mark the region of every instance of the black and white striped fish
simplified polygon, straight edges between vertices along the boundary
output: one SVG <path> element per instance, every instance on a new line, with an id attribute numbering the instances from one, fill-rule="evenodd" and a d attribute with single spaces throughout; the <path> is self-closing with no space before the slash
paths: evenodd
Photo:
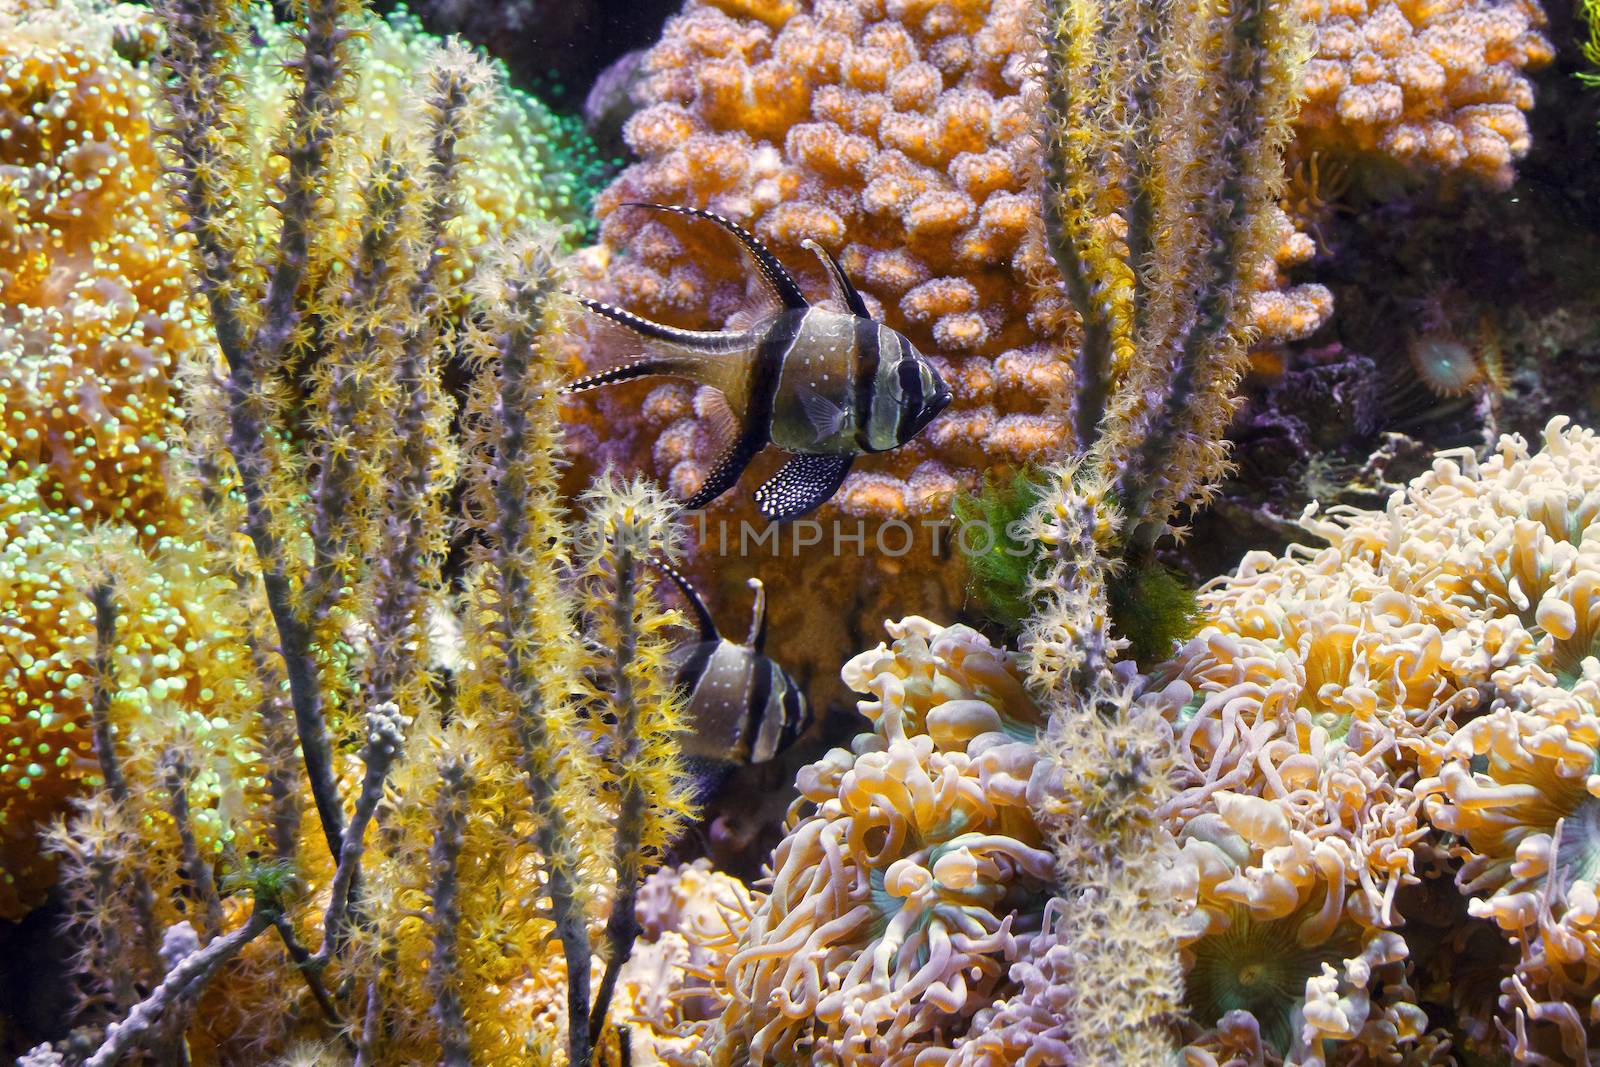
<path id="1" fill-rule="evenodd" d="M 797 683 L 777 664 L 764 654 L 766 628 L 764 588 L 758 579 L 749 579 L 755 594 L 751 631 L 743 644 L 722 637 L 704 603 L 683 575 L 663 562 L 657 565 L 677 585 L 694 615 L 699 637 L 675 650 L 672 658 L 678 684 L 686 695 L 691 728 L 679 745 L 702 796 L 708 795 L 739 764 L 767 762 L 780 754 L 811 725 L 811 708 Z"/>
<path id="2" fill-rule="evenodd" d="M 949 404 L 952 395 L 933 365 L 900 333 L 870 318 L 865 304 L 833 255 L 809 239 L 803 244 L 821 259 L 848 314 L 810 305 L 784 266 L 753 234 L 722 216 L 698 209 L 649 204 L 628 204 L 712 221 L 734 234 L 753 257 L 766 284 L 781 303 L 781 309 L 746 331 L 689 331 L 663 325 L 602 302 L 579 297 L 585 308 L 651 342 L 646 358 L 578 380 L 567 387 L 570 393 L 650 375 L 678 376 L 715 389 L 725 397 L 737 426 L 731 443 L 710 468 L 702 486 L 683 506 L 690 510 L 703 507 L 734 485 L 759 451 L 770 443 L 796 455 L 754 493 L 757 505 L 766 517 L 779 521 L 799 517 L 827 501 L 840 486 L 857 454 L 889 451 L 911 440 Z"/>

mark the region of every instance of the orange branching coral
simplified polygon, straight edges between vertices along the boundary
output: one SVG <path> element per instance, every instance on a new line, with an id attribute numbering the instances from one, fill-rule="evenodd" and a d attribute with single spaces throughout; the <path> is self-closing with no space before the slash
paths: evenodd
<path id="1" fill-rule="evenodd" d="M 0 454 L 9 464 L 44 465 L 49 474 L 39 489 L 50 506 L 81 508 L 88 519 L 123 518 L 153 534 L 170 530 L 176 507 L 162 491 L 167 437 L 176 420 L 171 385 L 178 358 L 198 344 L 204 329 L 187 302 L 184 262 L 174 254 L 151 127 L 157 83 L 146 65 L 123 57 L 153 50 L 154 29 L 148 14 L 73 0 L 55 5 L 7 0 L 0 4 L 0 389 L 7 413 L 0 429 Z"/>
<path id="2" fill-rule="evenodd" d="M 888 627 L 895 643 L 861 654 L 843 669 L 848 684 L 873 696 L 860 705 L 874 728 L 801 772 L 799 816 L 775 854 L 771 894 L 757 907 L 721 976 L 724 1011 L 703 1035 L 713 1063 L 790 1061 L 795 1056 L 839 1064 L 910 1064 L 920 1049 L 957 1035 L 1004 988 L 1019 936 L 1037 924 L 1054 877 L 1054 859 L 1030 810 L 1024 792 L 1038 754 L 1031 740 L 1040 724 L 1038 711 L 1024 690 L 1018 661 L 964 626 L 943 628 L 915 616 Z"/>
<path id="3" fill-rule="evenodd" d="M 630 201 L 695 204 L 721 212 L 754 230 L 797 268 L 810 265 L 800 243 L 808 238 L 835 252 L 874 310 L 935 359 L 956 400 L 912 445 L 859 463 L 833 501 L 847 515 L 908 517 L 943 510 L 952 492 L 985 466 L 1041 457 L 1071 443 L 1065 403 L 1071 392 L 1075 329 L 1060 280 L 1043 242 L 1038 182 L 1043 159 L 1035 136 L 1041 104 L 1032 4 L 1019 0 L 884 5 L 880 0 L 836 0 L 763 6 L 759 17 L 747 5 L 696 1 L 671 22 L 646 60 L 636 97 L 643 105 L 624 132 L 640 158 L 599 199 L 604 242 L 581 259 L 592 289 L 631 310 L 687 326 L 719 326 L 746 304 L 751 273 L 712 230 L 620 207 Z M 607 446 L 653 471 L 679 496 L 699 485 L 713 452 L 705 444 L 707 422 L 692 390 L 668 385 L 651 393 L 638 418 L 639 392 L 621 391 L 594 401 L 608 427 L 639 424 L 638 441 Z M 1261 325 L 1272 336 L 1303 336 L 1326 318 L 1332 301 L 1321 287 L 1301 287 L 1260 305 Z M 1285 266 L 1308 251 L 1285 237 Z"/>
<path id="4" fill-rule="evenodd" d="M 1381 153 L 1404 164 L 1470 172 L 1503 187 L 1511 184 L 1514 161 L 1527 152 L 1530 140 L 1524 112 L 1533 105 L 1533 90 L 1523 71 L 1550 61 L 1554 49 L 1539 31 L 1546 18 L 1535 0 L 1302 0 L 1302 10 L 1317 26 L 1317 52 L 1305 73 L 1306 100 L 1300 118 L 1302 142 L 1311 146 Z"/>

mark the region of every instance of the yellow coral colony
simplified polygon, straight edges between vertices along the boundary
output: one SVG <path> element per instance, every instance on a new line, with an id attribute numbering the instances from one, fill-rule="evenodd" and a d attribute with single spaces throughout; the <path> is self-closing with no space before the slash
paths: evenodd
<path id="1" fill-rule="evenodd" d="M 201 342 L 205 328 L 188 301 L 185 264 L 173 253 L 152 130 L 158 85 L 148 65 L 158 34 L 147 12 L 72 0 L 57 5 L 8 0 L 0 5 L 0 400 L 6 409 L 0 427 L 0 457 L 14 470 L 41 464 L 48 474 L 37 488 L 51 508 L 80 508 L 88 519 L 124 519 L 151 536 L 173 530 L 175 506 L 163 489 L 164 451 L 176 418 L 171 389 L 178 362 Z"/>
<path id="2" fill-rule="evenodd" d="M 618 795 L 617 898 L 627 895 L 683 816 L 674 783 L 671 678 L 659 632 L 668 622 L 648 579 L 616 562 L 616 537 L 591 537 L 586 581 L 627 573 L 601 601 L 636 605 L 617 625 L 614 682 L 592 698 L 634 703 L 601 765 L 571 589 L 558 480 L 555 341 L 564 311 L 551 239 L 512 241 L 481 279 L 466 346 L 479 372 L 467 415 L 469 511 L 482 538 L 465 596 L 465 639 L 447 712 L 432 660 L 419 656 L 428 612 L 443 593 L 441 567 L 449 530 L 442 508 L 458 465 L 441 366 L 467 295 L 453 255 L 469 169 L 460 160 L 490 88 L 489 72 L 459 45 L 431 53 L 407 104 L 414 132 L 361 155 L 344 121 L 353 80 L 352 5 L 333 0 L 304 6 L 286 72 L 293 85 L 272 151 L 286 165 L 255 168 L 239 70 L 248 31 L 246 5 L 175 0 L 164 6 L 171 168 L 197 254 L 195 275 L 225 366 L 192 360 L 188 468 L 201 488 L 211 537 L 195 550 L 261 631 L 212 632 L 238 655 L 230 670 L 257 694 L 230 719 L 262 729 L 279 713 L 293 726 L 287 745 L 264 737 L 249 751 L 250 796 L 207 790 L 201 747 L 179 738 L 154 790 L 141 780 L 145 746 L 162 744 L 157 724 L 128 704 L 115 671 L 138 632 L 123 601 L 143 590 L 124 576 L 93 583 L 93 747 L 104 783 L 52 840 L 73 869 L 73 917 L 102 936 L 85 942 L 84 987 L 105 986 L 82 1017 L 104 1033 L 87 1064 L 108 1067 L 139 1046 L 163 1060 L 181 1042 L 205 1056 L 269 1055 L 297 1037 L 341 1045 L 372 1062 L 420 1058 L 465 1065 L 533 1052 L 548 1062 L 590 1060 L 590 940 L 609 787 Z M 633 553 L 670 552 L 664 501 L 639 487 L 596 502 L 602 531 L 642 522 Z M 195 829 L 224 813 L 253 834 L 222 850 Z M 335 214 L 333 162 L 355 162 L 354 199 Z M 149 849 L 171 827 L 183 850 L 181 867 Z M 551 989 L 568 988 L 564 1025 L 546 1026 Z M 205 921 L 177 922 L 170 905 L 188 898 L 204 904 Z M 123 868 L 131 868 L 126 904 L 116 891 Z M 229 878 L 207 881 L 217 857 Z"/>
<path id="3" fill-rule="evenodd" d="M 195 505 L 181 479 L 169 478 L 169 443 L 180 419 L 173 382 L 183 373 L 198 376 L 193 392 L 204 395 L 210 370 L 194 358 L 211 344 L 209 325 L 194 307 L 171 202 L 161 188 L 156 144 L 158 20 L 149 9 L 75 0 L 58 5 L 11 0 L 0 4 L 0 407 L 0 459 L 14 475 L 6 535 L 17 579 L 4 596 L 5 615 L 27 620 L 36 662 L 60 662 L 61 671 L 32 668 L 5 728 L 12 759 L 0 773 L 28 786 L 7 793 L 0 815 L 5 874 L 21 892 L 0 907 L 8 915 L 34 904 L 53 876 L 35 857 L 38 831 L 95 772 L 88 751 L 84 701 L 55 683 L 84 674 L 81 660 L 66 660 L 84 633 L 61 567 L 89 526 L 106 521 L 128 522 L 160 557 L 176 548 L 162 538 L 188 539 Z M 483 122 L 466 140 L 467 198 L 450 269 L 461 275 L 481 256 L 491 232 L 517 218 L 573 224 L 581 218 L 581 155 L 567 148 L 560 124 L 537 104 L 496 81 L 485 102 Z M 362 80 L 350 131 L 373 152 L 407 117 L 411 89 L 438 53 L 412 19 L 399 15 L 387 22 L 369 18 L 355 58 Z M 267 130 L 284 114 L 289 81 L 282 66 L 291 49 L 287 30 L 262 16 L 255 26 L 260 42 L 242 55 L 252 128 L 241 133 L 269 170 Z M 349 184 L 331 225 L 351 237 L 359 198 Z M 33 598 L 23 570 L 35 573 L 60 596 Z M 14 494 L 36 492 L 48 515 Z M 185 616 L 192 606 L 175 602 L 161 610 Z M 190 694 L 214 691 L 216 679 L 190 688 Z"/>

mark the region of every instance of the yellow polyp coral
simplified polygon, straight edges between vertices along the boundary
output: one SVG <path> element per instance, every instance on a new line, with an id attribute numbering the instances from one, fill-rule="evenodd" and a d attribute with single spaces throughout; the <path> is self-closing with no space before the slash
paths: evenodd
<path id="1" fill-rule="evenodd" d="M 39 506 L 39 474 L 9 484 L 0 511 L 0 631 L 4 693 L 0 706 L 0 916 L 15 919 L 38 903 L 54 880 L 54 863 L 40 855 L 41 837 L 49 821 L 66 811 L 68 801 L 101 783 L 102 770 L 94 755 L 89 709 L 95 627 L 81 547 L 92 535 L 77 517 L 53 512 Z M 141 728 L 142 743 L 129 753 L 134 775 L 154 789 L 161 782 L 155 766 L 165 742 L 188 731 L 213 760 L 250 759 L 250 745 L 228 741 L 230 727 L 221 715 L 249 698 L 228 636 L 240 627 L 226 588 L 206 571 L 203 559 L 180 538 L 156 542 L 154 561 L 130 568 L 119 594 L 123 604 L 114 666 L 119 695 L 113 714 L 124 731 L 146 719 L 166 717 L 159 732 Z M 190 769 L 213 788 L 241 769 L 201 765 L 198 756 Z M 232 833 L 231 827 L 212 825 L 201 831 L 211 849 Z M 116 553 L 129 562 L 139 559 L 140 549 L 121 544 Z"/>
<path id="2" fill-rule="evenodd" d="M 173 531 L 182 502 L 164 492 L 167 444 L 179 420 L 174 383 L 180 360 L 209 342 L 209 331 L 187 291 L 183 244 L 163 186 L 153 126 L 158 86 L 149 62 L 160 50 L 160 27 L 146 9 L 87 0 L 6 0 L 0 8 L 0 390 L 7 413 L 0 425 L 0 458 L 8 463 L 46 466 L 50 475 L 39 487 L 51 507 L 81 509 L 87 520 L 125 519 L 150 537 Z M 461 248 L 472 257 L 497 229 L 515 220 L 541 218 L 565 226 L 582 222 L 597 164 L 574 127 L 502 83 L 492 95 L 485 121 L 463 147 L 472 164 L 471 196 L 463 211 Z M 400 12 L 389 21 L 373 19 L 363 44 L 358 123 L 371 151 L 406 118 L 404 100 L 435 47 L 413 18 Z M 255 149 L 264 174 L 272 165 L 264 134 L 282 115 L 288 84 L 280 68 L 289 54 L 286 30 L 265 18 L 247 62 Z"/>
<path id="3" fill-rule="evenodd" d="M 185 264 L 173 251 L 152 131 L 157 84 L 147 64 L 123 58 L 118 45 L 155 32 L 147 12 L 86 2 L 48 3 L 8 0 L 0 6 L 0 392 L 6 413 L 0 427 L 0 459 L 15 470 L 41 465 L 48 473 L 37 489 L 50 507 L 80 509 L 86 521 L 121 518 L 152 535 L 172 531 L 177 505 L 163 493 L 167 440 L 177 421 L 172 385 L 177 361 L 204 341 L 205 327 L 188 302 Z"/>
<path id="4" fill-rule="evenodd" d="M 1024 689 L 1017 660 L 963 626 L 943 628 L 913 616 L 888 627 L 895 643 L 858 655 L 843 671 L 849 685 L 873 696 L 859 705 L 874 729 L 801 771 L 795 820 L 773 859 L 773 881 L 715 978 L 724 1006 L 720 1017 L 701 1029 L 703 1049 L 715 1063 L 784 1063 L 795 1055 L 840 1064 L 908 1064 L 937 1037 L 953 1038 L 1004 989 L 1020 936 L 1037 925 L 1055 864 L 1024 796 L 1037 754 L 1030 740 L 1040 725 L 1038 711 Z"/>
<path id="5" fill-rule="evenodd" d="M 1536 0 L 1381 0 L 1303 0 L 1305 15 L 1316 24 L 1317 52 L 1304 73 L 1305 101 L 1299 120 L 1303 146 L 1334 151 L 1379 153 L 1405 165 L 1471 173 L 1503 188 L 1512 182 L 1514 161 L 1526 153 L 1530 143 L 1525 113 L 1533 104 L 1533 90 L 1524 72 L 1551 61 L 1555 52 L 1540 30 L 1546 19 Z"/>
<path id="6" fill-rule="evenodd" d="M 494 245 L 497 236 L 515 222 L 541 220 L 558 227 L 579 227 L 585 218 L 597 164 L 580 131 L 533 98 L 507 85 L 505 71 L 495 66 L 476 127 L 464 139 L 459 150 L 469 177 L 457 223 L 457 254 L 469 262 L 453 265 L 458 279 Z M 381 141 L 416 118 L 410 92 L 438 49 L 439 41 L 424 31 L 419 20 L 402 6 L 383 18 L 362 15 L 363 36 L 352 45 L 352 60 L 360 75 L 352 94 L 354 131 L 366 151 L 376 152 Z M 281 68 L 292 49 L 289 27 L 274 21 L 264 9 L 253 27 L 261 43 L 249 57 L 244 73 L 252 103 L 252 121 L 268 130 L 282 119 L 290 86 Z M 274 166 L 263 143 L 257 145 L 263 167 Z M 343 190 L 346 197 L 354 192 L 352 184 Z"/>
<path id="7" fill-rule="evenodd" d="M 1060 400 L 1071 392 L 1076 340 L 1072 314 L 1044 244 L 1036 184 L 1040 176 L 1038 47 L 1033 6 L 1023 0 L 900 6 L 869 0 L 780 5 L 762 16 L 697 0 L 667 24 L 662 41 L 646 56 L 625 136 L 640 160 L 599 197 L 603 244 L 579 259 L 591 293 L 642 314 L 684 326 L 720 326 L 745 304 L 750 273 L 713 231 L 619 206 L 630 201 L 701 205 L 728 216 L 762 236 L 820 293 L 822 280 L 800 248 L 808 238 L 835 252 L 875 313 L 931 355 L 955 396 L 951 407 L 916 440 L 892 453 L 859 461 L 833 501 L 847 515 L 906 518 L 945 511 L 951 496 L 987 465 L 1041 458 L 1073 440 Z M 705 475 L 707 422 L 684 389 L 678 401 L 649 409 L 632 443 L 611 437 L 603 451 L 654 473 L 676 494 L 687 496 Z M 1287 287 L 1278 301 L 1261 304 L 1265 340 L 1307 335 L 1332 311 L 1325 288 Z M 636 390 L 592 399 L 601 421 L 613 427 L 638 422 Z M 1285 267 L 1304 253 L 1285 242 Z M 1114 240 L 1115 219 L 1100 224 Z"/>

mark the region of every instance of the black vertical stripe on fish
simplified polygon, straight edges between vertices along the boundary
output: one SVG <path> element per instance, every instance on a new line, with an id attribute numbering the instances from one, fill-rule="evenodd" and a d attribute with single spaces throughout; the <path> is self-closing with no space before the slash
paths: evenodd
<path id="1" fill-rule="evenodd" d="M 759 344 L 751 374 L 751 394 L 746 420 L 747 425 L 770 428 L 784 364 L 800 334 L 808 313 L 781 315 L 772 325 Z"/>
<path id="2" fill-rule="evenodd" d="M 866 318 L 856 318 L 855 323 L 855 361 L 854 404 L 857 440 L 864 451 L 871 451 L 869 433 L 873 399 L 880 358 L 878 323 Z"/>
<path id="3" fill-rule="evenodd" d="M 748 698 L 744 728 L 741 739 L 747 753 L 746 758 L 753 762 L 763 759 L 755 750 L 768 701 L 771 695 L 772 675 L 777 668 L 772 662 L 763 658 L 754 665 L 752 683 Z"/>
<path id="4" fill-rule="evenodd" d="M 735 236 L 756 261 L 760 272 L 786 308 L 799 309 L 810 306 L 794 279 L 765 245 L 748 230 L 724 216 L 703 209 L 639 202 L 627 202 L 619 206 L 641 208 L 679 214 L 712 222 L 722 227 Z"/>
<path id="5" fill-rule="evenodd" d="M 702 680 L 710 660 L 718 645 L 716 641 L 699 641 L 692 647 L 687 658 L 678 669 L 676 682 L 683 688 L 688 698 L 693 699 Z"/>
<path id="6" fill-rule="evenodd" d="M 772 416 L 783 362 L 796 337 L 805 313 L 791 312 L 779 317 L 758 344 L 750 378 L 750 397 L 739 435 L 713 465 L 701 487 L 682 507 L 687 511 L 694 511 L 704 507 L 738 481 L 755 456 L 769 441 Z"/>
<path id="7" fill-rule="evenodd" d="M 922 410 L 923 390 L 918 367 L 909 360 L 903 360 L 898 364 L 897 371 L 902 397 L 897 413 L 896 440 L 907 440 L 911 436 L 906 429 L 920 414 Z"/>
<path id="8" fill-rule="evenodd" d="M 778 745 L 779 750 L 788 748 L 805 728 L 805 715 L 802 703 L 804 698 L 797 687 L 786 686 L 782 699 L 782 729 Z"/>

